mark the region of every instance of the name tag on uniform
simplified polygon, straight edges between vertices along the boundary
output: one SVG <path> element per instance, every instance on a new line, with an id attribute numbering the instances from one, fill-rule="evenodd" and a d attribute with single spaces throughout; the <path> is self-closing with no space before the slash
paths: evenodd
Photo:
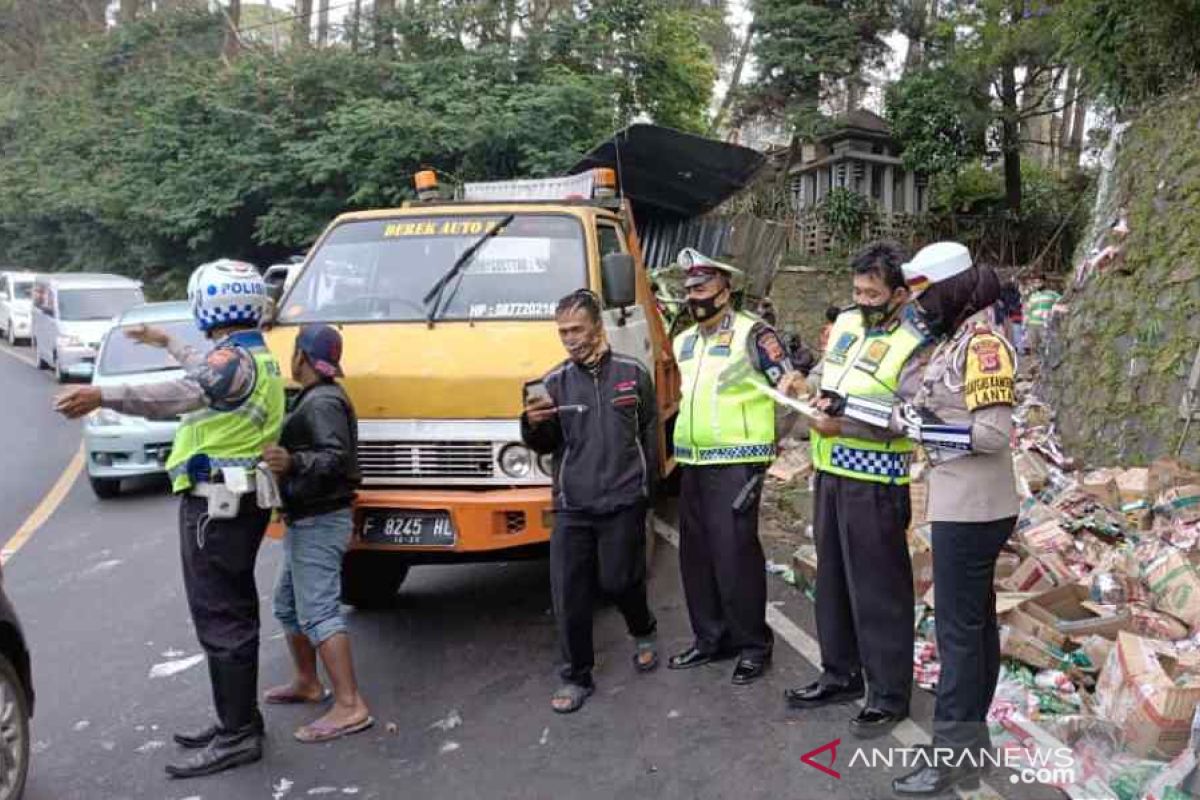
<path id="1" fill-rule="evenodd" d="M 827 356 L 826 360 L 832 364 L 839 365 L 844 364 L 846 360 L 848 352 L 858 338 L 856 334 L 847 332 L 841 334 L 834 344 Z"/>

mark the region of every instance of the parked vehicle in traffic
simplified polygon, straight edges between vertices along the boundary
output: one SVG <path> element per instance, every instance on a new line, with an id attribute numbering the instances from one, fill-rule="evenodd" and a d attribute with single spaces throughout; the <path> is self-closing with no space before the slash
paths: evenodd
<path id="1" fill-rule="evenodd" d="M 60 383 L 72 377 L 85 379 L 91 376 L 97 350 L 104 335 L 122 312 L 145 301 L 140 282 L 118 275 L 83 273 L 58 273 L 38 276 L 33 287 L 32 339 L 35 359 L 40 369 L 54 369 Z"/>
<path id="2" fill-rule="evenodd" d="M 120 494 L 122 480 L 134 477 L 165 474 L 165 466 L 179 420 L 149 420 L 101 408 L 86 420 L 83 436 L 89 481 L 95 494 L 104 500 Z M 138 305 L 123 313 L 102 340 L 92 377 L 92 384 L 100 387 L 127 384 L 141 384 L 180 378 L 183 373 L 175 359 L 164 349 L 138 343 L 124 334 L 129 328 L 144 324 L 158 327 L 205 351 L 212 345 L 197 328 L 188 302 L 179 301 Z"/>
<path id="3" fill-rule="evenodd" d="M 14 346 L 20 340 L 29 340 L 31 326 L 31 299 L 35 276 L 32 272 L 6 271 L 0 273 L 0 333 L 10 346 Z"/>
<path id="4" fill-rule="evenodd" d="M 3 577 L 0 573 L 0 800 L 19 800 L 23 793 L 29 769 L 30 749 L 30 720 L 33 716 L 35 696 L 31 676 L 31 659 L 18 617 L 3 587 Z"/>

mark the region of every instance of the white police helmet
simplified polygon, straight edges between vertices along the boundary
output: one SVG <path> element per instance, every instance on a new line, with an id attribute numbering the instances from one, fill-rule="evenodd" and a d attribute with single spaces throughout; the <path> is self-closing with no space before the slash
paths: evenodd
<path id="1" fill-rule="evenodd" d="M 968 248 L 958 242 L 944 241 L 928 245 L 916 253 L 912 260 L 903 265 L 903 273 L 911 291 L 916 294 L 931 285 L 967 271 L 972 267 L 972 260 Z"/>
<path id="2" fill-rule="evenodd" d="M 205 332 L 218 328 L 235 325 L 256 326 L 260 323 L 269 305 L 265 284 L 255 265 L 229 259 L 221 259 L 196 267 L 189 280 L 187 294 L 198 327 Z"/>

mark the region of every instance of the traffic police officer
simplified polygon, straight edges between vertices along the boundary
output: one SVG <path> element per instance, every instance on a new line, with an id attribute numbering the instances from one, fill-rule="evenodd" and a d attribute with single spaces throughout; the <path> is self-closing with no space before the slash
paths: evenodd
<path id="1" fill-rule="evenodd" d="M 758 510 L 764 470 L 775 455 L 775 405 L 761 390 L 767 383 L 788 392 L 799 379 L 777 334 L 764 322 L 732 307 L 733 279 L 740 271 L 688 248 L 681 252 L 678 263 L 686 270 L 687 305 L 697 323 L 674 340 L 674 352 L 682 375 L 683 392 L 674 434 L 674 455 L 681 468 L 680 555 L 682 577 L 694 639 L 692 647 L 668 660 L 670 669 L 689 669 L 723 657 L 740 656 L 732 677 L 734 684 L 748 684 L 763 675 L 772 653 L 772 636 L 765 619 L 766 597 L 765 557 L 758 536 Z"/>
<path id="2" fill-rule="evenodd" d="M 894 791 L 901 796 L 935 796 L 955 786 L 974 788 L 991 746 L 985 721 L 997 683 L 1000 666 L 1000 640 L 993 585 L 995 566 L 1000 550 L 1014 531 L 1019 506 L 1010 445 L 1016 357 L 1013 348 L 991 324 L 988 308 L 1000 298 L 1001 283 L 993 268 L 974 266 L 966 246 L 953 242 L 939 242 L 922 249 L 904 269 L 914 293 L 927 286 L 914 301 L 937 343 L 909 361 L 901 380 L 900 395 L 906 402 L 894 416 L 893 427 L 921 443 L 930 460 L 928 515 L 932 529 L 937 646 L 942 664 L 933 721 L 933 751 L 938 757 L 893 782 Z"/>
<path id="3" fill-rule="evenodd" d="M 284 414 L 284 386 L 279 364 L 266 347 L 258 327 L 268 302 L 264 283 L 254 265 L 224 259 L 197 267 L 190 279 L 187 292 L 197 324 L 215 344 L 211 352 L 203 353 L 151 326 L 134 329 L 128 335 L 146 345 L 165 347 L 184 369 L 184 378 L 151 384 L 76 388 L 58 397 L 56 409 L 73 419 L 101 407 L 154 419 L 183 415 L 166 465 L 174 492 L 181 496 L 179 521 L 185 590 L 197 636 L 206 654 L 218 723 L 196 732 L 176 734 L 176 742 L 200 752 L 165 769 L 174 777 L 189 777 L 213 773 L 262 758 L 263 721 L 257 706 L 259 603 L 254 574 L 255 559 L 271 513 L 256 501 L 256 466 L 265 447 L 278 439 Z"/>
<path id="4" fill-rule="evenodd" d="M 912 679 L 913 585 L 906 533 L 910 518 L 908 479 L 913 442 L 887 429 L 902 367 L 926 337 L 903 311 L 909 295 L 902 272 L 903 255 L 895 245 L 877 242 L 861 251 L 853 261 L 855 307 L 840 313 L 830 334 L 822 365 L 808 377 L 811 383 L 818 374 L 821 397 L 817 405 L 827 413 L 812 423 L 811 442 L 815 471 L 814 524 L 817 552 L 816 616 L 823 671 L 817 682 L 785 693 L 789 706 L 802 709 L 858 699 L 864 694 L 864 672 L 870 691 L 865 708 L 851 722 L 851 729 L 862 738 L 883 735 L 908 715 Z"/>

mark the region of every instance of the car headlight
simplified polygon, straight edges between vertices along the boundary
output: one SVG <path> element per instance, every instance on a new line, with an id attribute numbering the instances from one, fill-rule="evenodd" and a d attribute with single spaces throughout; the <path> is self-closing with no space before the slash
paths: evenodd
<path id="1" fill-rule="evenodd" d="M 105 408 L 101 408 L 94 413 L 90 419 L 91 424 L 99 427 L 123 425 L 125 421 L 125 416 L 110 409 Z"/>
<path id="2" fill-rule="evenodd" d="M 532 453 L 525 447 L 517 444 L 507 445 L 500 453 L 499 460 L 500 469 L 510 478 L 523 478 L 529 475 L 533 465 Z"/>
<path id="3" fill-rule="evenodd" d="M 57 347 L 62 348 L 80 346 L 82 343 L 80 339 L 76 336 L 70 335 L 61 335 L 56 338 L 56 343 Z"/>
<path id="4" fill-rule="evenodd" d="M 543 474 L 549 477 L 553 477 L 553 454 L 544 454 L 538 457 L 537 462 L 538 467 Z"/>

